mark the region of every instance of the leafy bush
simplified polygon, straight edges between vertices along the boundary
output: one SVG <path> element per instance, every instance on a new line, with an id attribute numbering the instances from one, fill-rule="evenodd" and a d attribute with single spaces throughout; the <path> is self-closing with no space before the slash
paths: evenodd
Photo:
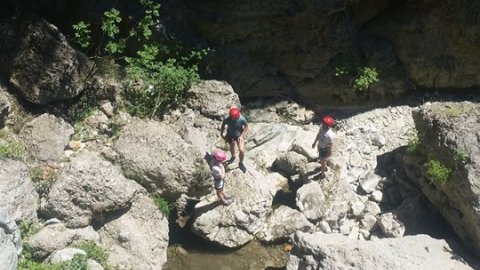
<path id="1" fill-rule="evenodd" d="M 169 202 L 159 195 L 158 194 L 154 196 L 153 199 L 156 205 L 161 211 L 165 216 L 169 216 L 171 211 L 172 209 L 173 211 L 173 205 L 169 203 Z"/>
<path id="2" fill-rule="evenodd" d="M 445 183 L 449 178 L 451 171 L 450 169 L 440 163 L 439 161 L 435 160 L 429 160 L 426 165 L 427 170 L 426 173 L 427 175 L 432 181 L 437 183 L 441 185 Z"/>
<path id="3" fill-rule="evenodd" d="M 362 91 L 366 90 L 374 83 L 379 81 L 378 76 L 378 74 L 375 68 L 365 67 L 363 67 L 358 69 L 358 74 L 355 80 L 354 81 L 354 88 L 357 90 Z"/>
<path id="4" fill-rule="evenodd" d="M 91 35 L 90 24 L 83 21 L 78 22 L 78 23 L 73 25 L 74 33 L 73 41 L 77 44 L 82 48 L 86 49 L 87 48 L 91 45 Z"/>
<path id="5" fill-rule="evenodd" d="M 334 73 L 335 77 L 345 79 L 349 86 L 353 87 L 356 91 L 362 91 L 366 90 L 373 84 L 379 81 L 378 73 L 375 67 L 371 67 L 366 63 L 365 59 L 361 59 L 349 53 L 341 53 L 332 59 L 331 63 L 334 67 L 335 71 Z"/>
<path id="6" fill-rule="evenodd" d="M 454 160 L 458 162 L 466 162 L 468 159 L 468 153 L 464 150 L 455 150 L 454 156 Z"/>
<path id="7" fill-rule="evenodd" d="M 86 256 L 81 254 L 75 254 L 73 258 L 69 261 L 62 264 L 61 267 L 62 270 L 89 270 Z"/>
<path id="8" fill-rule="evenodd" d="M 99 46 L 103 46 L 103 50 L 107 57 L 117 56 L 126 64 L 127 76 L 127 87 L 123 95 L 125 108 L 132 115 L 144 118 L 153 117 L 162 113 L 166 110 L 181 104 L 185 101 L 188 88 L 200 80 L 198 72 L 198 63 L 206 54 L 208 50 L 186 50 L 179 45 L 168 46 L 151 40 L 155 24 L 159 17 L 160 5 L 152 0 L 139 0 L 144 10 L 143 17 L 126 33 L 122 33 L 119 25 L 123 20 L 119 11 L 113 8 L 105 12 L 101 29 L 106 40 L 101 40 Z M 130 38 L 136 38 L 142 48 L 136 52 L 134 57 L 123 56 L 127 43 Z M 75 36 L 87 38 L 90 32 L 86 30 L 90 25 L 80 22 L 74 26 Z M 85 40 L 82 41 L 78 44 L 85 44 Z M 126 16 L 129 20 L 131 16 Z"/>
<path id="9" fill-rule="evenodd" d="M 0 158 L 8 158 L 17 160 L 21 160 L 25 157 L 25 153 L 26 151 L 24 145 L 18 140 L 9 135 L 8 133 L 4 132 L 0 132 Z"/>
<path id="10" fill-rule="evenodd" d="M 75 245 L 75 247 L 80 249 L 86 252 L 87 254 L 87 258 L 92 259 L 99 263 L 100 264 L 106 269 L 107 265 L 108 254 L 105 249 L 99 247 L 96 243 L 92 242 L 83 242 Z"/>

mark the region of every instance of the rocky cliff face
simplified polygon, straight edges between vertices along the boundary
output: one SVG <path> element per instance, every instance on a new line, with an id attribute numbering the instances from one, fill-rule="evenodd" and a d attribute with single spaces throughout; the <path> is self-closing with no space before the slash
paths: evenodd
<path id="1" fill-rule="evenodd" d="M 419 133 L 419 142 L 415 153 L 405 156 L 406 171 L 410 178 L 417 184 L 432 203 L 452 225 L 455 231 L 467 245 L 471 245 L 476 251 L 480 252 L 480 215 L 479 206 L 480 186 L 479 182 L 480 176 L 480 154 L 478 146 L 480 139 L 480 107 L 474 103 L 464 102 L 462 103 L 437 103 L 427 104 L 414 112 L 415 125 Z"/>
<path id="2" fill-rule="evenodd" d="M 307 104 L 337 105 L 397 96 L 417 87 L 440 88 L 464 88 L 478 86 L 480 82 L 479 18 L 479 4 L 472 0 L 446 1 L 366 1 L 331 0 L 327 1 L 206 1 L 184 0 L 180 1 L 169 1 L 163 6 L 171 16 L 171 29 L 185 28 L 177 32 L 185 34 L 190 38 L 195 34 L 215 51 L 208 67 L 212 73 L 226 78 L 241 96 L 278 95 L 294 96 Z M 350 67 L 358 65 L 376 67 L 380 82 L 373 84 L 368 91 L 355 91 L 352 86 L 357 74 L 335 77 L 336 69 L 346 65 Z"/>

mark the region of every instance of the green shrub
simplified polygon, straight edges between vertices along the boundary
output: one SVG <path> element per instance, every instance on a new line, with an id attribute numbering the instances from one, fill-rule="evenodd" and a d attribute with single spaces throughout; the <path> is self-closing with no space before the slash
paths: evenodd
<path id="1" fill-rule="evenodd" d="M 368 89 L 372 84 L 379 81 L 378 76 L 378 74 L 375 68 L 365 67 L 363 67 L 358 69 L 358 74 L 354 81 L 354 88 L 359 91 L 363 91 Z"/>
<path id="2" fill-rule="evenodd" d="M 375 67 L 370 67 L 365 59 L 362 59 L 350 53 L 340 53 L 331 60 L 331 64 L 334 68 L 334 73 L 335 77 L 340 78 L 346 80 L 347 84 L 351 87 L 358 91 L 363 91 L 368 89 L 373 84 L 379 81 L 378 73 Z"/>
<path id="3" fill-rule="evenodd" d="M 91 41 L 91 35 L 90 24 L 83 21 L 81 21 L 76 24 L 73 25 L 74 34 L 73 41 L 76 44 L 85 49 L 89 47 L 91 44 L 90 39 Z"/>
<path id="4" fill-rule="evenodd" d="M 454 156 L 454 160 L 458 162 L 462 162 L 462 163 L 467 161 L 468 159 L 468 153 L 464 150 L 455 150 Z"/>
<path id="5" fill-rule="evenodd" d="M 426 173 L 427 175 L 432 181 L 437 183 L 441 185 L 445 183 L 446 183 L 449 178 L 451 171 L 450 169 L 440 163 L 439 161 L 435 160 L 429 160 L 426 165 L 427 170 Z"/>
<path id="6" fill-rule="evenodd" d="M 172 204 L 171 204 L 166 200 L 162 197 L 160 195 L 156 194 L 153 198 L 154 202 L 156 205 L 165 216 L 169 216 L 171 211 L 174 208 Z"/>
<path id="7" fill-rule="evenodd" d="M 75 254 L 73 258 L 69 261 L 64 263 L 62 263 L 61 269 L 64 270 L 89 270 L 88 265 L 87 258 L 85 255 L 79 254 Z"/>
<path id="8" fill-rule="evenodd" d="M 107 264 L 108 254 L 105 249 L 99 247 L 96 243 L 92 242 L 84 242 L 73 245 L 76 247 L 86 252 L 87 256 L 87 258 L 94 260 L 100 264 L 105 268 L 107 268 Z"/>
<path id="9" fill-rule="evenodd" d="M 18 160 L 22 160 L 26 157 L 25 156 L 26 151 L 24 145 L 18 140 L 14 138 L 5 132 L 0 132 L 0 158 L 8 158 Z"/>
<path id="10" fill-rule="evenodd" d="M 87 91 L 80 94 L 80 96 L 72 100 L 66 114 L 66 120 L 70 123 L 74 125 L 84 120 L 89 116 L 92 115 L 95 110 L 96 106 L 96 99 L 95 94 L 91 91 Z"/>

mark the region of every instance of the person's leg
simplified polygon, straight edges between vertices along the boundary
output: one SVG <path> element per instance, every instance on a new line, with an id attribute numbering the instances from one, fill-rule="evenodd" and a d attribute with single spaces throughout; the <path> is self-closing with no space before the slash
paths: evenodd
<path id="1" fill-rule="evenodd" d="M 230 164 L 234 162 L 235 158 L 235 141 L 231 138 L 227 137 L 230 149 L 231 157 L 227 162 L 227 164 Z"/>
<path id="2" fill-rule="evenodd" d="M 244 141 L 239 139 L 237 139 L 237 145 L 239 149 L 239 162 L 243 164 L 245 153 L 245 148 Z"/>
<path id="3" fill-rule="evenodd" d="M 321 166 L 321 170 L 323 175 L 325 176 L 325 172 L 327 171 L 327 158 L 323 158 L 320 160 Z"/>

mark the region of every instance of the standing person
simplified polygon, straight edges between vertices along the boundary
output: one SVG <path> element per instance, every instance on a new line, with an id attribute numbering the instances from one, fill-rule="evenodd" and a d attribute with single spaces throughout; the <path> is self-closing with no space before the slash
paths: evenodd
<path id="1" fill-rule="evenodd" d="M 237 108 L 231 108 L 229 112 L 229 116 L 223 120 L 221 127 L 221 136 L 228 142 L 230 147 L 231 157 L 227 164 L 233 163 L 235 159 L 235 143 L 237 144 L 239 151 L 239 167 L 245 174 L 246 168 L 243 162 L 245 154 L 244 136 L 248 130 L 248 124 L 245 118 L 240 114 L 240 110 Z M 226 126 L 226 134 L 224 134 L 225 130 Z"/>
<path id="2" fill-rule="evenodd" d="M 325 177 L 325 173 L 327 170 L 327 162 L 329 157 L 331 156 L 335 135 L 332 129 L 333 124 L 334 126 L 334 121 L 333 117 L 329 116 L 324 116 L 322 120 L 322 125 L 311 147 L 314 148 L 318 141 L 318 147 L 319 155 L 321 166 L 322 176 Z"/>
<path id="3" fill-rule="evenodd" d="M 223 205 L 230 205 L 233 201 L 231 197 L 226 195 L 223 190 L 224 186 L 224 179 L 226 174 L 225 169 L 223 162 L 225 162 L 227 158 L 226 153 L 220 150 L 215 150 L 212 155 L 212 159 L 210 165 L 211 172 L 214 179 L 214 189 L 215 187 L 217 197 Z"/>

